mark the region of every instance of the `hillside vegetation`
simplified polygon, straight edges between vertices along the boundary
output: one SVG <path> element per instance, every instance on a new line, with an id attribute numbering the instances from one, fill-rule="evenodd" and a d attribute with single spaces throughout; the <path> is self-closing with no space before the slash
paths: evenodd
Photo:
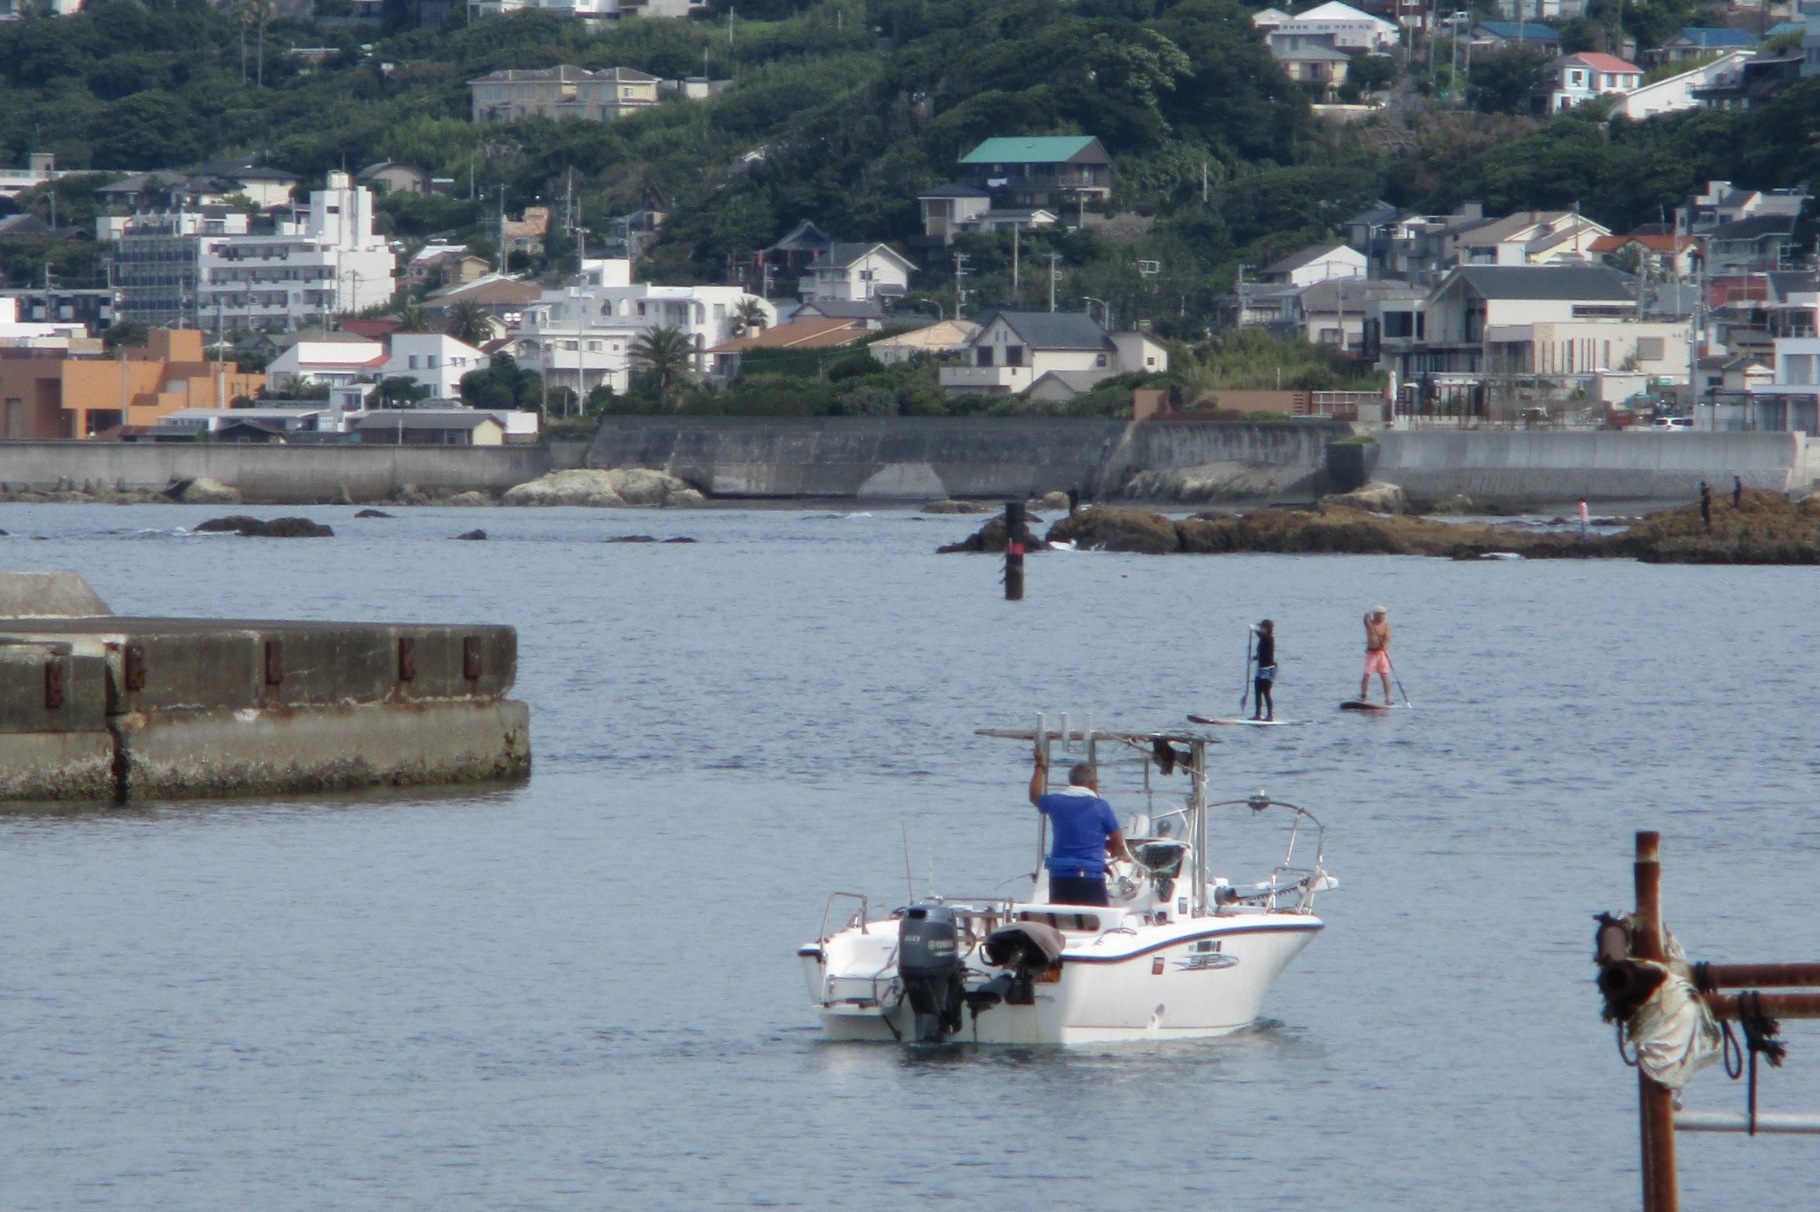
<path id="1" fill-rule="evenodd" d="M 970 301 L 1047 306 L 1046 256 L 1060 256 L 1059 305 L 1078 309 L 1084 295 L 1106 300 L 1121 323 L 1147 319 L 1166 337 L 1200 338 L 1240 264 L 1255 266 L 1342 231 L 1346 217 L 1378 198 L 1435 211 L 1477 197 L 1492 210 L 1574 206 L 1617 229 L 1656 218 L 1709 176 L 1761 187 L 1790 185 L 1820 170 L 1820 81 L 1805 82 L 1752 113 L 1696 113 L 1635 124 L 1584 111 L 1545 120 L 1447 112 L 1403 126 L 1337 130 L 1320 121 L 1270 58 L 1242 6 L 1227 0 L 827 0 L 804 7 L 747 5 L 697 21 L 630 20 L 594 32 L 577 21 L 529 11 L 448 30 L 399 32 L 257 20 L 259 0 L 222 12 L 202 0 L 94 0 L 77 16 L 0 25 L 0 142 L 14 164 L 29 150 L 54 150 L 64 168 L 147 169 L 250 153 L 316 181 L 329 170 L 398 158 L 457 181 L 455 198 L 387 198 L 383 220 L 400 236 L 461 232 L 490 252 L 485 217 L 575 193 L 579 226 L 602 232 L 612 216 L 650 205 L 672 215 L 644 273 L 670 280 L 713 280 L 806 217 L 840 238 L 900 240 L 917 229 L 916 190 L 949 179 L 957 156 L 990 134 L 1092 133 L 1115 156 L 1116 210 L 1151 218 L 1115 240 L 1086 232 L 1024 235 L 1018 289 L 1012 287 L 1010 236 L 968 236 Z M 466 80 L 496 69 L 565 63 L 734 79 L 734 88 L 711 101 L 668 103 L 621 122 L 470 124 Z M 93 177 L 57 186 L 59 221 L 84 222 L 94 214 Z M 911 289 L 952 310 L 952 281 L 941 268 L 921 274 Z M 43 266 L 11 249 L 6 273 L 16 281 Z M 560 231 L 549 242 L 547 265 L 566 264 L 574 251 Z M 290 45 L 331 48 L 319 65 L 285 52 Z M 21 201 L 48 219 L 49 197 Z M 1161 273 L 1140 276 L 1137 261 L 1159 261 Z"/>

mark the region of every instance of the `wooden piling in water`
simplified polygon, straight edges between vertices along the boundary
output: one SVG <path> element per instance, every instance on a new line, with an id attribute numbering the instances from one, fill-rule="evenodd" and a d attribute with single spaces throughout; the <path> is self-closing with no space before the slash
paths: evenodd
<path id="1" fill-rule="evenodd" d="M 1643 1212 L 1679 1212 L 1672 1092 L 1638 1069 L 1643 1201 Z M 1641 830 L 1636 834 L 1634 873 L 1636 906 L 1632 921 L 1632 958 L 1660 962 L 1664 957 L 1660 902 L 1659 832 Z"/>
<path id="2" fill-rule="evenodd" d="M 1024 596 L 1024 556 L 1028 536 L 1025 504 L 1018 500 L 1008 500 L 1005 505 L 1005 571 L 1004 575 L 1005 597 L 1007 601 L 1021 601 Z"/>

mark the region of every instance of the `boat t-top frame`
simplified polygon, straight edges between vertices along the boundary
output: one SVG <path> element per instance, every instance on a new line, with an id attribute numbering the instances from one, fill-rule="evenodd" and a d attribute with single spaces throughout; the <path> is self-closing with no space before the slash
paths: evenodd
<path id="1" fill-rule="evenodd" d="M 1325 826 L 1300 806 L 1273 800 L 1261 789 L 1242 800 L 1207 802 L 1208 746 L 1220 743 L 1217 738 L 1194 731 L 1157 731 L 1095 730 L 1092 715 L 1084 715 L 1078 728 L 1072 725 L 1069 714 L 1063 713 L 1057 729 L 1051 732 L 1046 714 L 1039 715 L 1035 729 L 978 729 L 975 735 L 1026 742 L 1044 755 L 1043 790 L 1048 791 L 1058 744 L 1064 758 L 1078 752 L 1097 768 L 1099 746 L 1103 741 L 1135 754 L 1143 765 L 1147 792 L 1152 765 L 1166 774 L 1179 769 L 1191 778 L 1186 806 L 1187 832 L 1195 853 L 1190 882 L 1191 911 L 1194 916 L 1206 916 L 1227 905 L 1252 905 L 1279 912 L 1311 913 L 1315 894 L 1336 884 L 1323 868 Z M 1247 892 L 1223 884 L 1217 889 L 1209 888 L 1208 835 L 1211 809 L 1246 806 L 1255 814 L 1274 808 L 1291 812 L 1294 817 L 1284 858 L 1268 878 Z M 1295 853 L 1305 821 L 1315 831 L 1314 854 L 1311 866 L 1295 867 Z M 1039 817 L 1038 870 L 1047 855 L 1047 817 Z M 1293 897 L 1293 903 L 1283 904 L 1284 897 Z"/>

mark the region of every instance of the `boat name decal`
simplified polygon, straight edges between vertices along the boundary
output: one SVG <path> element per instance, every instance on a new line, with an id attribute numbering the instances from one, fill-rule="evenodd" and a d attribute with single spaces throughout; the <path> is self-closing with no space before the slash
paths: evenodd
<path id="1" fill-rule="evenodd" d="M 1235 966 L 1239 961 L 1237 956 L 1214 952 L 1198 952 L 1189 954 L 1176 960 L 1176 967 L 1180 970 L 1186 971 L 1223 969 Z"/>

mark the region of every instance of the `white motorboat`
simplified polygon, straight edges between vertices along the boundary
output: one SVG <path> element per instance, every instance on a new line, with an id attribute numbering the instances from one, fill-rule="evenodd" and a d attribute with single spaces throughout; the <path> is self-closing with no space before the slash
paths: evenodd
<path id="1" fill-rule="evenodd" d="M 1208 735 L 1174 732 L 1071 731 L 1064 715 L 1061 730 L 981 730 L 982 735 L 1033 743 L 1047 755 L 1080 753 L 1097 766 L 1106 747 L 1141 761 L 1148 811 L 1127 818 L 1125 832 L 1133 863 L 1114 862 L 1107 875 L 1109 907 L 1049 904 L 1046 873 L 1039 864 L 1025 899 L 931 897 L 885 912 L 863 894 L 839 892 L 829 898 L 818 938 L 799 948 L 810 995 L 829 1039 L 918 1042 L 1075 1043 L 1220 1036 L 1254 1023 L 1276 978 L 1324 926 L 1313 910 L 1316 894 L 1338 886 L 1323 866 L 1324 829 L 1309 812 L 1259 791 L 1239 801 L 1207 802 Z M 1271 810 L 1289 814 L 1288 844 L 1283 860 L 1260 882 L 1240 886 L 1212 873 L 1206 857 L 1211 816 L 1254 817 Z M 1157 802 L 1154 780 L 1185 774 L 1189 790 Z M 1045 853 L 1045 817 L 1032 811 L 1039 824 L 1038 854 Z M 1297 849 L 1313 853 L 1298 866 Z"/>

